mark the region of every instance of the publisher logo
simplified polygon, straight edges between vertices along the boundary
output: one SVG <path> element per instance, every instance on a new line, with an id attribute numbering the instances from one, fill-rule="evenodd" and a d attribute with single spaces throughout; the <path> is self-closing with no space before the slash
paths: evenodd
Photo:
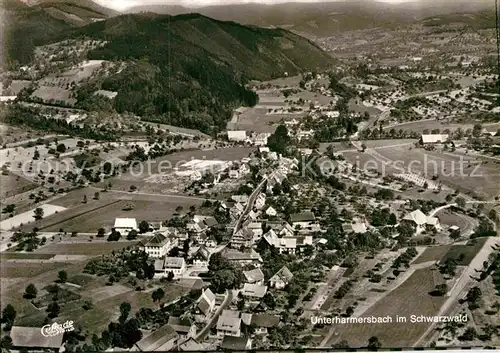
<path id="1" fill-rule="evenodd" d="M 67 332 L 74 331 L 73 321 L 66 321 L 66 322 L 62 324 L 54 323 L 51 325 L 46 325 L 41 328 L 41 334 L 45 337 L 52 337 L 56 336 L 60 334 L 64 334 L 64 332 Z"/>

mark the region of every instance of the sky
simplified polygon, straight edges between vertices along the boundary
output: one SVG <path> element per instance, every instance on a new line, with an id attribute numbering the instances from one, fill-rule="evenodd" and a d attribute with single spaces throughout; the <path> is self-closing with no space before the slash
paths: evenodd
<path id="1" fill-rule="evenodd" d="M 122 11 L 135 6 L 144 5 L 156 5 L 160 4 L 177 5 L 181 5 L 187 7 L 199 7 L 213 5 L 220 5 L 230 3 L 264 3 L 269 4 L 295 1 L 306 2 L 324 2 L 329 0 L 93 0 L 102 5 L 119 11 Z M 377 0 L 379 1 L 389 3 L 399 3 L 412 0 Z"/>

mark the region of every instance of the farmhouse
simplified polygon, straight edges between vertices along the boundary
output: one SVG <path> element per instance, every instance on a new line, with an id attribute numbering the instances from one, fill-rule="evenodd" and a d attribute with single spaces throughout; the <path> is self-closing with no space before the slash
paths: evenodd
<path id="1" fill-rule="evenodd" d="M 198 300 L 196 309 L 198 313 L 202 315 L 203 319 L 206 319 L 215 308 L 216 302 L 216 297 L 214 293 L 209 289 L 205 289 L 207 290 L 203 290 L 202 294 Z M 203 321 L 205 320 L 200 320 Z"/>
<path id="2" fill-rule="evenodd" d="M 251 318 L 251 325 L 255 326 L 255 334 L 257 335 L 264 336 L 268 334 L 268 329 L 273 328 L 278 326 L 280 322 L 280 318 L 277 316 L 264 313 L 259 314 L 253 314 Z"/>
<path id="3" fill-rule="evenodd" d="M 421 232 L 425 230 L 426 226 L 434 227 L 437 230 L 441 230 L 441 225 L 440 227 L 439 219 L 435 217 L 430 217 L 426 216 L 423 212 L 419 210 L 415 210 L 405 216 L 402 220 L 404 222 L 408 222 L 414 226 L 416 230 L 416 234 L 420 234 Z"/>
<path id="4" fill-rule="evenodd" d="M 227 310 L 223 310 L 223 311 L 217 322 L 217 336 L 221 337 L 226 336 L 230 336 L 241 337 L 241 323 L 242 321 L 240 317 L 240 312 L 236 311 Z"/>
<path id="5" fill-rule="evenodd" d="M 267 291 L 267 286 L 264 286 L 256 284 L 245 283 L 241 293 L 244 297 L 257 298 L 263 298 Z"/>
<path id="6" fill-rule="evenodd" d="M 242 272 L 245 277 L 246 283 L 261 285 L 264 283 L 264 274 L 260 268 L 256 269 L 254 269 Z"/>
<path id="7" fill-rule="evenodd" d="M 269 283 L 270 287 L 281 289 L 285 287 L 290 282 L 293 277 L 293 275 L 289 269 L 285 266 L 283 266 L 277 273 L 270 278 Z"/>
<path id="8" fill-rule="evenodd" d="M 311 226 L 315 221 L 315 217 L 313 213 L 309 211 L 306 212 L 293 214 L 289 217 L 292 223 L 292 227 L 297 230 L 297 227 L 302 228 L 307 228 Z"/>
<path id="9" fill-rule="evenodd" d="M 422 134 L 421 136 L 420 143 L 425 145 L 426 144 L 438 144 L 446 142 L 448 140 L 449 136 L 448 134 Z"/>
<path id="10" fill-rule="evenodd" d="M 166 324 L 155 331 L 147 335 L 135 344 L 135 346 L 130 350 L 135 351 L 166 351 L 171 350 L 174 346 L 179 337 L 174 328 L 170 325 Z"/>
<path id="11" fill-rule="evenodd" d="M 196 333 L 196 325 L 187 318 L 176 317 L 174 316 L 170 316 L 168 320 L 168 324 L 172 326 L 179 336 L 184 337 L 193 337 Z"/>
<path id="12" fill-rule="evenodd" d="M 247 131 L 242 130 L 240 131 L 229 131 L 227 132 L 228 136 L 228 140 L 231 141 L 242 142 L 246 140 L 247 139 L 246 132 Z"/>
<path id="13" fill-rule="evenodd" d="M 137 222 L 135 218 L 116 218 L 115 220 L 114 227 L 116 231 L 121 233 L 122 234 L 128 234 L 130 231 L 138 229 Z"/>
<path id="14" fill-rule="evenodd" d="M 169 272 L 172 272 L 175 278 L 181 277 L 186 271 L 186 264 L 184 258 L 180 257 L 166 257 L 163 259 L 157 259 L 154 264 L 155 268 L 155 276 L 161 277 L 168 276 Z"/>
<path id="15" fill-rule="evenodd" d="M 207 249 L 205 245 L 201 245 L 194 253 L 191 258 L 193 266 L 198 267 L 208 267 L 209 260 L 211 255 L 209 250 Z"/>
<path id="16" fill-rule="evenodd" d="M 13 349 L 31 351 L 42 351 L 51 350 L 57 352 L 61 347 L 63 339 L 63 334 L 47 337 L 43 337 L 41 327 L 29 327 L 13 326 L 10 332 L 10 336 L 12 340 Z"/>

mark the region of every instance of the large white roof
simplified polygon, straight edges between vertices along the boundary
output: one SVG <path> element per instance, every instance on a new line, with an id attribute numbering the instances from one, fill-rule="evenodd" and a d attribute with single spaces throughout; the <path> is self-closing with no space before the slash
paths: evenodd
<path id="1" fill-rule="evenodd" d="M 117 228 L 128 228 L 137 229 L 137 222 L 135 218 L 116 218 L 115 220 L 114 227 Z"/>

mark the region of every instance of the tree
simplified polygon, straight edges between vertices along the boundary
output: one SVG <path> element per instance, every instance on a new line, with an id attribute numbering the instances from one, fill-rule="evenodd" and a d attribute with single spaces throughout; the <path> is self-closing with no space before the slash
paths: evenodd
<path id="1" fill-rule="evenodd" d="M 62 153 L 66 152 L 66 148 L 67 149 L 65 145 L 66 144 L 61 143 L 57 145 L 56 150 L 57 152 Z"/>
<path id="2" fill-rule="evenodd" d="M 285 152 L 287 147 L 290 140 L 287 127 L 282 124 L 277 127 L 274 133 L 270 136 L 267 141 L 267 145 L 271 151 L 276 152 L 282 154 Z"/>
<path id="3" fill-rule="evenodd" d="M 61 283 L 65 283 L 67 281 L 68 277 L 67 272 L 63 270 L 62 270 L 58 272 L 58 278 L 60 282 Z"/>
<path id="4" fill-rule="evenodd" d="M 100 198 L 100 193 L 99 192 L 95 192 L 94 195 L 94 200 L 99 200 Z"/>
<path id="5" fill-rule="evenodd" d="M 83 198 L 82 203 L 86 204 L 87 202 L 87 195 L 84 195 Z"/>
<path id="6" fill-rule="evenodd" d="M 105 233 L 105 229 L 101 227 L 102 228 L 99 228 L 97 233 L 97 237 L 104 237 Z"/>
<path id="7" fill-rule="evenodd" d="M 129 230 L 129 234 L 128 232 L 126 239 L 127 237 L 127 240 L 132 240 L 137 238 L 138 232 L 134 229 L 130 231 Z"/>
<path id="8" fill-rule="evenodd" d="M 482 296 L 482 292 L 479 287 L 475 286 L 469 290 L 466 296 L 466 301 L 467 301 L 469 305 L 469 309 L 473 310 L 479 307 L 478 301 L 480 300 Z"/>
<path id="9" fill-rule="evenodd" d="M 435 289 L 430 293 L 433 295 L 439 296 L 443 296 L 448 292 L 448 288 L 446 284 L 444 283 L 442 284 L 436 285 Z"/>
<path id="10" fill-rule="evenodd" d="M 34 210 L 34 216 L 32 216 L 36 219 L 34 220 L 41 220 L 43 218 L 44 214 L 44 210 L 42 208 L 38 207 Z"/>
<path id="11" fill-rule="evenodd" d="M 131 304 L 127 302 L 122 302 L 120 305 L 119 310 L 120 308 L 120 315 L 119 320 L 122 324 L 123 323 L 126 321 L 131 310 Z"/>
<path id="12" fill-rule="evenodd" d="M 455 200 L 456 203 L 458 207 L 463 208 L 467 207 L 466 206 L 466 200 L 462 197 L 457 197 Z"/>
<path id="13" fill-rule="evenodd" d="M 474 340 L 477 335 L 477 333 L 475 329 L 471 327 L 469 327 L 464 331 L 463 335 L 458 338 L 461 340 L 466 341 L 470 341 Z"/>
<path id="14" fill-rule="evenodd" d="M 50 318 L 54 318 L 58 316 L 60 312 L 60 308 L 57 302 L 52 301 L 48 306 L 46 311 L 48 312 L 48 317 Z"/>
<path id="15" fill-rule="evenodd" d="M 13 204 L 9 204 L 5 206 L 2 211 L 4 213 L 10 213 L 14 212 L 15 208 L 15 205 Z"/>
<path id="16" fill-rule="evenodd" d="M 8 326 L 10 330 L 10 328 L 13 324 L 16 317 L 17 313 L 14 308 L 11 304 L 7 304 L 2 311 L 1 322 L 6 323 L 6 326 Z"/>
<path id="17" fill-rule="evenodd" d="M 368 341 L 368 346 L 366 347 L 370 350 L 376 351 L 377 350 L 380 348 L 381 348 L 381 343 L 377 337 L 375 336 L 371 336 Z"/>
<path id="18" fill-rule="evenodd" d="M 121 237 L 121 236 L 120 232 L 116 231 L 117 230 L 113 228 L 111 233 L 110 234 L 107 239 L 107 241 L 118 241 Z"/>
<path id="19" fill-rule="evenodd" d="M 245 307 L 245 300 L 244 296 L 240 294 L 238 296 L 237 308 L 239 311 L 243 311 Z"/>
<path id="20" fill-rule="evenodd" d="M 24 297 L 28 299 L 31 299 L 36 297 L 37 295 L 37 289 L 35 285 L 34 284 L 30 284 L 26 287 Z"/>
<path id="21" fill-rule="evenodd" d="M 175 276 L 173 272 L 171 271 L 169 271 L 167 277 L 167 281 L 171 282 L 171 280 L 172 282 Z"/>
<path id="22" fill-rule="evenodd" d="M 138 228 L 139 226 L 139 232 L 141 233 L 145 233 L 149 231 L 149 227 L 150 227 L 148 222 L 144 220 L 140 222 Z"/>
<path id="23" fill-rule="evenodd" d="M 164 290 L 162 288 L 158 288 L 158 289 L 152 292 L 152 298 L 154 302 L 158 301 L 159 303 L 163 298 L 165 294 Z"/>

